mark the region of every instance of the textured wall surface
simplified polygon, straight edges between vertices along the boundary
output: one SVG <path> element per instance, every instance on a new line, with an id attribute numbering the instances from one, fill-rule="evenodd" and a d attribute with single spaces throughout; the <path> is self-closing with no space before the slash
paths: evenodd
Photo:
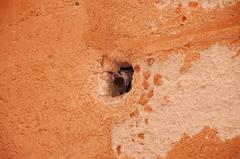
<path id="1" fill-rule="evenodd" d="M 77 159 L 201 159 L 240 159 L 240 2 L 236 0 L 120 0 L 43 0 L 39 1 L 23 0 L 19 1 L 9 0 L 0 0 L 0 152 L 0 159 Z M 130 92 L 118 97 L 113 98 L 109 95 L 111 80 L 106 71 L 115 71 L 119 68 L 118 64 L 127 63 L 132 65 L 134 69 L 132 88 Z"/>

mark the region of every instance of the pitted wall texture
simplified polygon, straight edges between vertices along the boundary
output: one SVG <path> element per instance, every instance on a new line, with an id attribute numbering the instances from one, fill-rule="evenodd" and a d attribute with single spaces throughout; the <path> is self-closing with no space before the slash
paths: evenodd
<path id="1" fill-rule="evenodd" d="M 16 159 L 20 158 L 33 159 L 64 159 L 68 158 L 93 159 L 164 159 L 240 159 L 240 117 L 240 82 L 240 2 L 236 0 L 177 0 L 96 0 L 44 0 L 38 1 L 24 0 L 20 1 L 10 0 L 0 0 L 0 131 L 0 159 Z M 109 70 L 114 72 L 118 68 L 116 64 L 128 62 L 134 67 L 133 85 L 130 92 L 115 98 L 101 96 L 108 94 L 109 78 L 101 77 Z M 107 62 L 103 62 L 106 57 Z"/>

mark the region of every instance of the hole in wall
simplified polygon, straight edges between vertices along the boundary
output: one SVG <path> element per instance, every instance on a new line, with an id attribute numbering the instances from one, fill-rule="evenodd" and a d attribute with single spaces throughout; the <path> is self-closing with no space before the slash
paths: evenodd
<path id="1" fill-rule="evenodd" d="M 121 66 L 119 71 L 117 72 L 109 72 L 111 75 L 112 81 L 114 86 L 112 90 L 112 95 L 110 96 L 114 97 L 119 96 L 130 91 L 132 87 L 132 79 L 134 71 L 132 66 L 130 65 L 126 67 L 122 66 Z"/>
<path id="2" fill-rule="evenodd" d="M 120 63 L 108 60 L 108 62 L 102 64 L 103 66 L 103 68 L 108 68 L 104 70 L 104 72 L 100 75 L 99 86 L 99 95 L 101 96 L 110 97 L 112 98 L 117 97 L 129 92 L 131 90 L 132 86 L 132 82 L 134 71 L 134 70 L 131 64 L 127 62 L 122 62 Z"/>

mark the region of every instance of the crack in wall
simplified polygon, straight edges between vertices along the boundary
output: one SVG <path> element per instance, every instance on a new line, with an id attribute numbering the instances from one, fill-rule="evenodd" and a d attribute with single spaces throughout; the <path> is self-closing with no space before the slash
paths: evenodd
<path id="1" fill-rule="evenodd" d="M 53 8 L 47 8 L 44 10 L 50 10 L 42 13 L 40 12 L 38 12 L 34 15 L 23 15 L 25 16 L 18 18 L 20 19 L 16 21 L 7 25 L 6 27 L 0 30 L 0 33 L 5 31 L 12 27 L 19 25 L 28 21 L 32 19 L 41 17 L 45 17 L 58 12 L 68 7 L 72 7 L 75 5 L 73 3 L 69 3 L 65 4 L 65 5 Z"/>

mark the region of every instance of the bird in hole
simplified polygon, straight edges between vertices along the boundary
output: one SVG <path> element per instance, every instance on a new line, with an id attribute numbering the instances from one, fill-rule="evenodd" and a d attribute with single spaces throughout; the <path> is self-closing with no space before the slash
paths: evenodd
<path id="1" fill-rule="evenodd" d="M 116 87 L 115 93 L 114 93 L 115 95 L 114 96 L 120 95 L 125 93 L 129 91 L 131 88 L 132 77 L 133 73 L 133 69 L 131 68 L 121 68 L 120 71 L 111 73 L 112 75 L 113 83 Z"/>

